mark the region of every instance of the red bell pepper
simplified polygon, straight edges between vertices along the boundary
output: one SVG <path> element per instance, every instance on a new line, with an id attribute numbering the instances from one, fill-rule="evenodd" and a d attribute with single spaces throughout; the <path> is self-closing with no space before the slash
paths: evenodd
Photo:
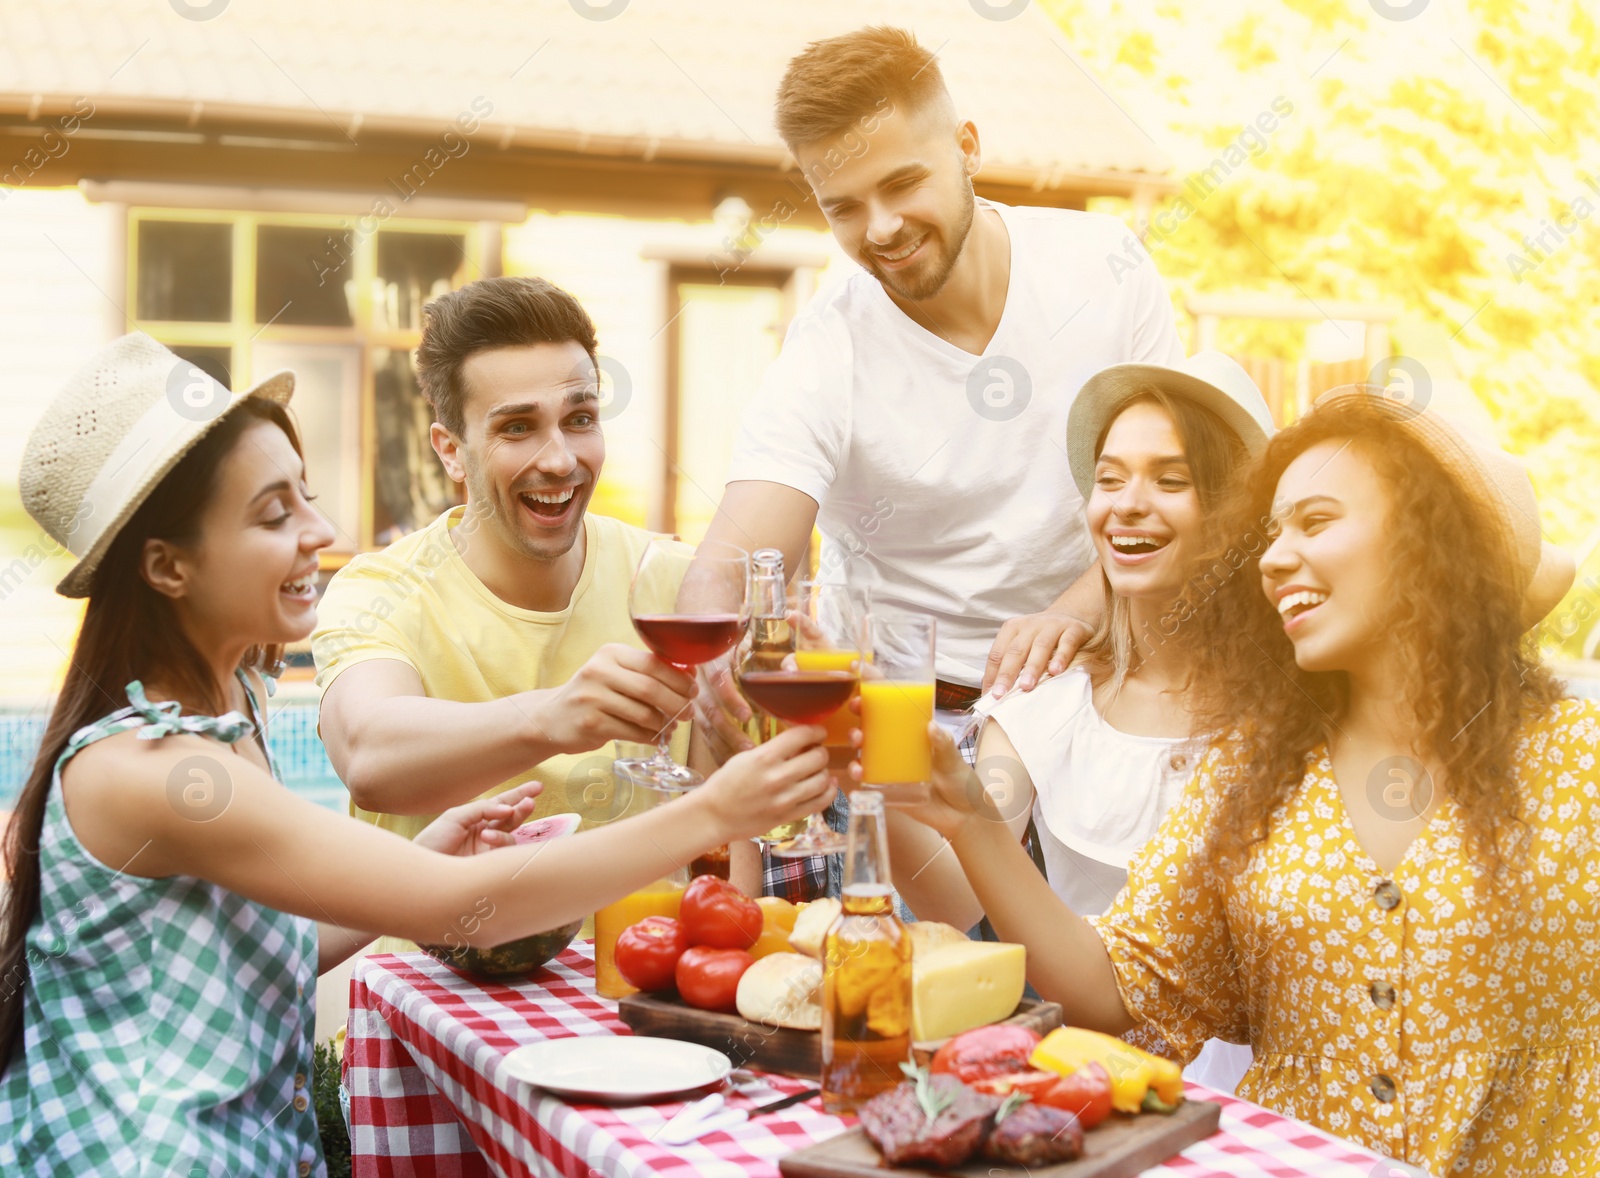
<path id="1" fill-rule="evenodd" d="M 1020 1092 L 1036 1103 L 1046 1103 L 1043 1096 L 1062 1078 L 1053 1072 L 1035 1070 L 990 1076 L 968 1082 L 968 1086 L 974 1090 L 1001 1097 Z"/>
<path id="2" fill-rule="evenodd" d="M 967 1031 L 953 1037 L 937 1050 L 930 1065 L 930 1073 L 947 1073 L 970 1085 L 975 1081 L 997 1076 L 1027 1072 L 1036 1070 L 1028 1059 L 1040 1041 L 1040 1036 L 1030 1029 L 1014 1025 L 996 1024 Z"/>
<path id="3" fill-rule="evenodd" d="M 1063 1076 L 1050 1072 L 1054 1082 L 1035 1098 L 1039 1103 L 1074 1113 L 1083 1129 L 1088 1130 L 1105 1120 L 1112 1110 L 1112 1087 L 1110 1077 L 1105 1068 L 1098 1062 L 1088 1062 L 1073 1072 Z"/>

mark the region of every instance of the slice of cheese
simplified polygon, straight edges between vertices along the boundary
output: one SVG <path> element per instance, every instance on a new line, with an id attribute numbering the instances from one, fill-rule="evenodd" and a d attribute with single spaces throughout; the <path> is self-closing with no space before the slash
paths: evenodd
<path id="1" fill-rule="evenodd" d="M 1021 999 L 1025 985 L 1025 950 L 1021 944 L 975 941 L 964 941 L 937 947 L 913 959 L 912 1038 L 919 1042 L 938 1040 L 1011 1017 Z"/>

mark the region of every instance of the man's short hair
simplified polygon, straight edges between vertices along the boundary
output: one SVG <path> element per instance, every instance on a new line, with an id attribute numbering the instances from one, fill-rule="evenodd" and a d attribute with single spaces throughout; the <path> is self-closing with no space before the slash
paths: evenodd
<path id="1" fill-rule="evenodd" d="M 596 362 L 597 342 L 593 323 L 581 304 L 569 293 L 542 278 L 531 277 L 494 277 L 475 281 L 425 304 L 423 337 L 415 355 L 420 386 L 438 422 L 460 438 L 464 429 L 462 368 L 473 354 L 491 349 L 573 341 L 582 346 L 592 362 Z"/>
<path id="2" fill-rule="evenodd" d="M 778 131 L 791 151 L 840 135 L 888 103 L 892 107 L 919 108 L 945 92 L 945 84 L 934 54 L 920 46 L 912 32 L 887 26 L 871 26 L 843 35 L 814 42 L 790 61 L 778 90 L 775 119 Z"/>

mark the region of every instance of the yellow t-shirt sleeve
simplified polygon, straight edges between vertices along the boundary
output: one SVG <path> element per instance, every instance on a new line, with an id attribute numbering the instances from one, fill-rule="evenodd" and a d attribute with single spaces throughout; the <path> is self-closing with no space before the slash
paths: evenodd
<path id="1" fill-rule="evenodd" d="M 1106 946 L 1126 1010 L 1148 1031 L 1162 1037 L 1177 1057 L 1187 1063 L 1210 1037 L 1247 1042 L 1249 1024 L 1237 953 L 1226 917 L 1224 892 L 1197 860 L 1213 810 L 1219 751 L 1212 749 L 1157 832 L 1130 864 L 1126 884 L 1106 914 L 1088 918 Z"/>
<path id="2" fill-rule="evenodd" d="M 403 630 L 392 622 L 398 607 L 395 576 L 359 559 L 333 575 L 318 605 L 318 620 L 311 639 L 318 688 L 325 690 L 342 671 L 360 662 L 376 659 L 395 659 L 419 670 L 414 646 Z"/>

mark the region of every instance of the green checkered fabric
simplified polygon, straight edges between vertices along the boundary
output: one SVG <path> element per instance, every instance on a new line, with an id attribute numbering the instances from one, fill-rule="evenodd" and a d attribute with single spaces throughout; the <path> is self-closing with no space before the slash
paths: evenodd
<path id="1" fill-rule="evenodd" d="M 127 688 L 131 706 L 75 733 L 57 764 L 40 840 L 41 909 L 27 935 L 28 973 L 24 986 L 23 1047 L 0 1077 L 0 1175 L 121 1175 L 232 1178 L 326 1174 L 310 1093 L 317 937 L 316 922 L 270 909 L 211 883 L 190 877 L 147 879 L 122 874 L 100 863 L 78 842 L 66 817 L 60 790 L 61 766 L 80 749 L 111 734 L 136 729 L 143 740 L 181 732 L 203 734 L 230 743 L 253 733 L 258 725 L 235 712 L 219 718 L 182 716 L 174 703 L 150 705 L 137 682 Z"/>

